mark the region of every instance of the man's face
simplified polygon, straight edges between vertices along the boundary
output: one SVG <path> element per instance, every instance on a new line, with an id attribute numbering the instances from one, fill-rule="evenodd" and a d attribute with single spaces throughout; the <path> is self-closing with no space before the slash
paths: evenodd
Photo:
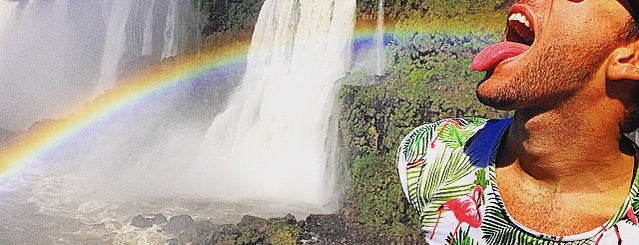
<path id="1" fill-rule="evenodd" d="M 478 54 L 472 65 L 473 70 L 487 71 L 487 78 L 477 86 L 477 96 L 482 103 L 500 109 L 548 108 L 573 95 L 593 79 L 600 66 L 618 42 L 619 31 L 631 17 L 622 4 L 613 0 L 521 0 L 510 9 L 505 41 L 488 47 Z"/>

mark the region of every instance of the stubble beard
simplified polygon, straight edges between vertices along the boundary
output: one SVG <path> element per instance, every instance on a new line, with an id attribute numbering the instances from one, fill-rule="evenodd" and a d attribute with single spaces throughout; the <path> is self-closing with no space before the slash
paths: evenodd
<path id="1" fill-rule="evenodd" d="M 551 108 L 567 98 L 575 94 L 586 82 L 592 78 L 609 52 L 609 47 L 594 47 L 578 48 L 573 45 L 552 45 L 544 48 L 533 62 L 527 64 L 507 81 L 498 86 L 489 94 L 482 93 L 480 88 L 486 80 L 482 81 L 477 87 L 476 94 L 480 102 L 491 107 L 502 110 L 516 110 L 530 108 Z"/>

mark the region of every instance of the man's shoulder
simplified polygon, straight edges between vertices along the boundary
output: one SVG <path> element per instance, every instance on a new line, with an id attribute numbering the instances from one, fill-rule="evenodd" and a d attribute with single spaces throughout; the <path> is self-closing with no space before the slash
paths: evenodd
<path id="1" fill-rule="evenodd" d="M 422 125 L 415 128 L 403 138 L 400 144 L 398 154 L 404 155 L 405 157 L 423 155 L 428 149 L 437 150 L 441 150 L 446 148 L 451 149 L 464 147 L 473 135 L 487 123 L 487 119 L 472 117 L 467 117 L 463 118 L 453 118 L 443 119 L 435 122 Z"/>
<path id="2" fill-rule="evenodd" d="M 483 166 L 475 165 L 466 151 L 466 145 L 473 145 L 475 135 L 490 121 L 485 119 L 468 117 L 469 118 L 450 118 L 420 126 L 412 130 L 402 141 L 398 151 L 397 168 L 400 181 L 406 198 L 421 215 L 422 225 L 431 226 L 437 216 L 437 210 L 445 201 L 458 196 L 467 195 L 478 182 L 478 176 L 485 180 L 486 172 Z"/>

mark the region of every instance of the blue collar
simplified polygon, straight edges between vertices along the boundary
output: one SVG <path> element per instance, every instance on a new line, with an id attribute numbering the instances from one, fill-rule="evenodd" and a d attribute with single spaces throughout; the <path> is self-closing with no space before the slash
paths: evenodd
<path id="1" fill-rule="evenodd" d="M 512 118 L 506 118 L 502 119 L 493 119 L 486 122 L 483 128 L 478 131 L 469 141 L 463 151 L 469 156 L 471 162 L 474 166 L 484 168 L 488 166 L 496 160 L 497 152 L 501 142 L 512 122 Z"/>

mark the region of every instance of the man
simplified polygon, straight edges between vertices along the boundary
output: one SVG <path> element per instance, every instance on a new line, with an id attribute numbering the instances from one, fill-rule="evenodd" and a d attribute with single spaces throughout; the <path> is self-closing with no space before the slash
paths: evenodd
<path id="1" fill-rule="evenodd" d="M 398 154 L 398 170 L 404 193 L 418 213 L 428 244 L 623 244 L 639 244 L 639 179 L 637 175 L 637 148 L 625 135 L 639 127 L 639 12 L 637 0 L 527 0 L 521 0 L 510 8 L 504 41 L 482 50 L 473 61 L 472 69 L 487 72 L 486 79 L 478 85 L 476 93 L 481 102 L 498 109 L 515 110 L 514 118 L 487 121 L 475 118 L 449 119 L 415 128 L 401 143 Z"/>

